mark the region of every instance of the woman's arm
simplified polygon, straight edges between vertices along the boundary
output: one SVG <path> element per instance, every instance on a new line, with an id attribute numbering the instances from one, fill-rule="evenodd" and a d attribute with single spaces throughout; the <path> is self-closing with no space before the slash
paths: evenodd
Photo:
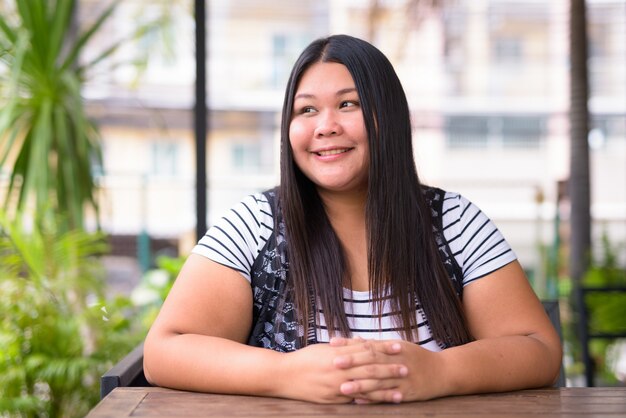
<path id="1" fill-rule="evenodd" d="M 355 367 L 370 363 L 396 362 L 406 365 L 409 370 L 407 377 L 383 382 L 364 380 L 344 383 L 341 388 L 343 394 L 369 401 L 423 400 L 442 396 L 511 390 L 547 386 L 556 381 L 561 363 L 562 350 L 559 337 L 529 284 L 519 263 L 515 261 L 486 276 L 467 285 L 464 291 L 463 303 L 470 329 L 476 341 L 436 353 L 425 350 L 415 344 L 401 341 L 389 342 L 368 342 L 376 350 L 363 350 L 357 354 L 344 356 L 336 361 L 343 368 Z M 364 345 L 359 341 L 337 341 L 334 345 Z"/>
<path id="2" fill-rule="evenodd" d="M 249 283 L 237 272 L 198 255 L 192 254 L 185 263 L 157 318 L 148 333 L 144 347 L 144 371 L 148 380 L 153 384 L 187 390 L 238 393 L 263 394 L 271 390 L 270 381 L 266 377 L 271 374 L 270 365 L 275 362 L 278 353 L 267 350 L 260 350 L 244 345 L 250 331 L 252 316 L 252 297 Z"/>
<path id="3" fill-rule="evenodd" d="M 548 386 L 556 381 L 560 370 L 562 355 L 561 341 L 539 300 L 532 289 L 519 263 L 514 261 L 489 275 L 473 282 L 464 289 L 463 303 L 470 330 L 476 341 L 466 345 L 445 350 L 441 353 L 446 365 L 449 377 L 448 387 L 451 392 L 456 394 L 495 391 L 502 391 L 526 388 Z"/>
<path id="4" fill-rule="evenodd" d="M 360 351 L 358 347 L 333 347 L 328 344 L 316 344 L 288 354 L 245 345 L 252 323 L 252 295 L 250 284 L 237 272 L 193 253 L 186 262 L 146 339 L 144 347 L 144 371 L 148 380 L 156 385 L 192 391 L 284 397 L 326 403 L 351 402 L 353 398 L 340 393 L 340 384 L 346 380 L 361 379 L 383 380 L 402 376 L 405 370 L 393 362 L 367 367 L 343 369 L 334 366 L 335 357 L 348 355 Z"/>

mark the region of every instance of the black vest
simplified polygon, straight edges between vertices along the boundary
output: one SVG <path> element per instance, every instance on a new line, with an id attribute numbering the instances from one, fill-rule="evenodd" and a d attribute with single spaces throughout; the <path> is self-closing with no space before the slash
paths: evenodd
<path id="1" fill-rule="evenodd" d="M 251 273 L 251 283 L 253 294 L 253 317 L 252 330 L 248 340 L 248 345 L 268 348 L 282 352 L 298 350 L 302 345 L 304 329 L 298 322 L 293 302 L 285 299 L 288 270 L 287 247 L 284 222 L 278 218 L 276 189 L 263 192 L 272 207 L 275 221 L 274 231 L 254 262 Z M 443 201 L 445 194 L 444 190 L 423 186 L 423 192 L 430 207 L 433 231 L 440 255 L 458 297 L 462 298 L 462 271 L 455 259 L 443 235 L 442 216 Z M 317 344 L 315 322 L 315 297 L 311 295 L 312 314 L 309 318 L 308 334 L 306 338 L 307 344 Z"/>

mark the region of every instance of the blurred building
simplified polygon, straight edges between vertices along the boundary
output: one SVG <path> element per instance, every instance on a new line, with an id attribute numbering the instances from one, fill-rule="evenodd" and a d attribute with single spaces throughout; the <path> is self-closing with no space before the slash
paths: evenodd
<path id="1" fill-rule="evenodd" d="M 446 2 L 439 12 L 416 0 L 349 0 L 312 2 L 232 0 L 207 0 L 209 126 L 208 153 L 208 220 L 210 224 L 244 195 L 274 186 L 278 180 L 280 110 L 288 73 L 299 52 L 313 39 L 332 33 L 346 33 L 369 39 L 391 58 L 405 87 L 412 108 L 417 166 L 424 181 L 468 196 L 499 225 L 525 266 L 541 277 L 542 266 L 540 246 L 550 246 L 555 238 L 558 184 L 568 178 L 568 1 L 461 0 Z M 91 114 L 99 123 L 104 139 L 105 161 L 101 176 L 103 226 L 110 234 L 132 236 L 145 231 L 154 238 L 179 240 L 181 252 L 186 253 L 195 240 L 195 167 L 192 117 L 194 72 L 194 27 L 190 1 L 155 2 L 137 0 L 123 2 L 99 42 L 106 45 L 112 34 L 122 33 L 165 12 L 170 21 L 165 32 L 155 32 L 154 37 L 122 49 L 115 59 L 126 60 L 151 51 L 143 73 L 125 65 L 94 76 L 84 91 Z M 606 230 L 614 242 L 626 242 L 626 0 L 588 0 L 590 46 L 592 207 L 595 236 Z M 102 4 L 102 0 L 82 0 L 81 15 L 88 18 Z"/>

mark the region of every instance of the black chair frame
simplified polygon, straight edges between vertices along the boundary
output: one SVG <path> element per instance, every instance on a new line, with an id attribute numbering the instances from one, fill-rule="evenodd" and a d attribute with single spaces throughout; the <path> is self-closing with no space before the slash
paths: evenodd
<path id="1" fill-rule="evenodd" d="M 116 364 L 101 377 L 100 394 L 101 399 L 108 395 L 111 391 L 117 387 L 144 387 L 151 386 L 144 375 L 143 368 L 143 341 L 132 350 L 132 351 Z"/>

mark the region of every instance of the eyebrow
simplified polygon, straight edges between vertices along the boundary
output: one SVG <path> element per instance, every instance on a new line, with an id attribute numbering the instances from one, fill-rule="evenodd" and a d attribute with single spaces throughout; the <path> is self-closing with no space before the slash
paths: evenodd
<path id="1" fill-rule="evenodd" d="M 349 93 L 356 92 L 356 88 L 354 87 L 348 87 L 350 88 L 346 88 L 338 90 L 335 95 L 337 96 L 341 96 Z M 313 98 L 316 96 L 314 94 L 304 93 L 299 93 L 294 96 L 294 101 L 298 99 L 303 98 L 308 99 Z"/>

